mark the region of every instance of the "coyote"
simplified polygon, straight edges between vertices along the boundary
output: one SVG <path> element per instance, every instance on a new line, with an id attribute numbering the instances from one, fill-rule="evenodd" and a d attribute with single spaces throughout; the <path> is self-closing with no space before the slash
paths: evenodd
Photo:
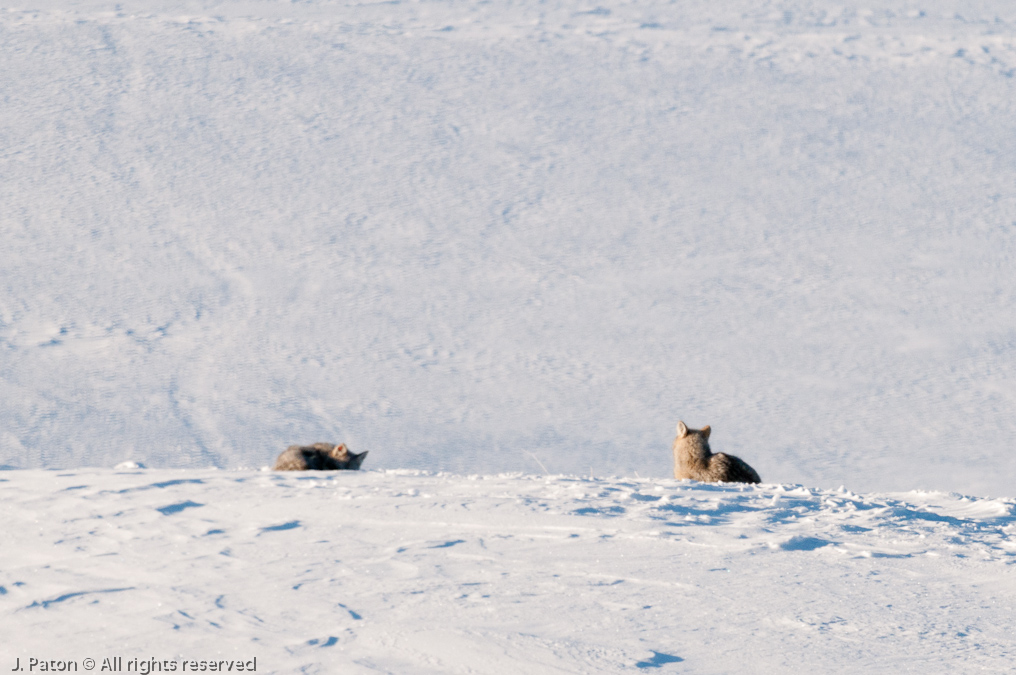
<path id="1" fill-rule="evenodd" d="M 344 444 L 334 445 L 330 443 L 316 443 L 310 446 L 302 446 L 294 445 L 290 446 L 279 456 L 273 469 L 277 471 L 326 470 L 358 470 L 369 451 L 358 454 L 350 453 Z"/>
<path id="2" fill-rule="evenodd" d="M 677 425 L 677 435 L 673 444 L 674 474 L 675 479 L 691 479 L 707 482 L 734 482 L 761 483 L 759 475 L 754 469 L 738 457 L 722 453 L 712 453 L 708 444 L 708 438 L 711 431 L 710 427 L 706 426 L 700 430 L 690 429 L 681 420 Z"/>

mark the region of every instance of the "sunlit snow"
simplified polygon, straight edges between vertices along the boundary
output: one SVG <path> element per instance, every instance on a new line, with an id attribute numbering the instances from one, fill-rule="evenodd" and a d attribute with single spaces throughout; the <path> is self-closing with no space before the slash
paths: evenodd
<path id="1" fill-rule="evenodd" d="M 0 469 L 0 602 L 0 670 L 37 660 L 134 659 L 258 659 L 258 672 L 527 673 L 622 672 L 999 672 L 1012 667 L 1016 451 L 1016 4 L 1000 0 L 552 1 L 29 0 L 0 8 Z M 741 456 L 763 476 L 760 487 L 672 481 L 670 447 L 676 422 L 712 427 L 712 448 Z M 261 473 L 290 443 L 340 442 L 369 455 L 363 473 Z"/>

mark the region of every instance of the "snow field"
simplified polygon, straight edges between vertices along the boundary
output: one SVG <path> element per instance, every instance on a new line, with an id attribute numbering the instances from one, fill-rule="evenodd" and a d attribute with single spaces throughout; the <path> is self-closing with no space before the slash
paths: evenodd
<path id="1" fill-rule="evenodd" d="M 932 489 L 1009 496 L 1014 472 L 1016 337 L 1012 326 L 1016 165 L 1013 15 L 1011 3 L 641 2 L 396 3 L 156 2 L 144 6 L 46 0 L 0 10 L 0 243 L 0 467 L 73 469 L 136 460 L 160 468 L 261 467 L 289 444 L 329 440 L 371 452 L 372 468 L 442 469 L 466 474 L 511 471 L 668 476 L 673 424 L 713 425 L 717 448 L 745 457 L 766 480 L 867 491 Z"/>
<path id="2" fill-rule="evenodd" d="M 521 673 L 622 672 L 659 668 L 661 672 L 1002 672 L 1012 660 L 1016 501 L 924 492 L 867 495 L 789 485 L 740 486 L 623 478 L 595 479 L 572 476 L 461 476 L 410 471 L 283 473 L 241 471 L 79 470 L 9 472 L 0 482 L 5 527 L 0 535 L 0 630 L 16 637 L 1 648 L 5 662 L 27 658 L 258 659 L 259 672 Z"/>
<path id="3" fill-rule="evenodd" d="M 0 10 L 0 468 L 0 507 L 0 669 L 33 659 L 258 660 L 258 672 L 345 673 L 999 673 L 1014 662 L 1016 413 L 1016 132 L 1016 4 L 995 0 L 857 1 L 377 2 L 241 0 L 31 0 Z M 677 420 L 713 427 L 713 449 L 742 456 L 769 482 L 755 487 L 673 482 L 669 447 Z M 256 471 L 290 444 L 328 440 L 370 453 L 364 472 L 276 474 Z M 154 468 L 107 469 L 128 459 Z"/>

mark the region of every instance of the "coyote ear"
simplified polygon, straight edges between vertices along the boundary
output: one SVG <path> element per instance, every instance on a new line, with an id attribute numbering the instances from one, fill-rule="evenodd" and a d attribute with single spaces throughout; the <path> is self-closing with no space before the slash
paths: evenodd
<path id="1" fill-rule="evenodd" d="M 679 421 L 676 428 L 677 436 L 679 438 L 685 437 L 688 433 L 688 429 L 683 421 Z"/>
<path id="2" fill-rule="evenodd" d="M 708 440 L 711 430 L 710 426 L 707 425 L 702 428 L 700 432 L 701 436 L 705 439 Z"/>

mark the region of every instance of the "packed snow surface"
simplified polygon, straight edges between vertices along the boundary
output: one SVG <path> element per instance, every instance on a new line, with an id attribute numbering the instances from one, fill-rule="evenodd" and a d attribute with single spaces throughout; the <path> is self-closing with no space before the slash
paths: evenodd
<path id="1" fill-rule="evenodd" d="M 69 469 L 137 461 L 154 468 L 260 468 L 290 443 L 345 442 L 375 469 L 667 476 L 674 424 L 713 425 L 715 447 L 745 457 L 766 480 L 863 491 L 927 489 L 1005 497 L 1016 474 L 1016 109 L 1016 4 L 1002 1 L 546 2 L 353 2 L 24 0 L 0 13 L 0 467 Z"/>
<path id="2" fill-rule="evenodd" d="M 86 658 L 170 663 L 257 660 L 257 672 L 296 673 L 684 673 L 1006 673 L 1016 658 L 1016 540 L 1016 500 L 931 492 L 865 494 L 776 484 L 754 486 L 641 479 L 511 475 L 463 476 L 412 471 L 296 472 L 83 469 L 66 472 L 19 470 L 0 477 L 0 656 L 3 669 L 35 659 L 83 663 Z"/>
<path id="3" fill-rule="evenodd" d="M 1016 4 L 1002 0 L 830 2 L 815 0 L 288 2 L 272 0 L 29 0 L 0 8 L 0 469 L 0 500 L 0 669 L 47 670 L 142 672 L 164 664 L 251 664 L 272 673 L 739 673 L 1006 672 L 1016 659 L 1016 500 Z M 762 474 L 762 486 L 672 481 L 669 447 L 677 421 L 713 427 L 712 447 L 741 456 Z M 362 473 L 259 472 L 290 443 L 340 442 L 369 455 Z"/>

